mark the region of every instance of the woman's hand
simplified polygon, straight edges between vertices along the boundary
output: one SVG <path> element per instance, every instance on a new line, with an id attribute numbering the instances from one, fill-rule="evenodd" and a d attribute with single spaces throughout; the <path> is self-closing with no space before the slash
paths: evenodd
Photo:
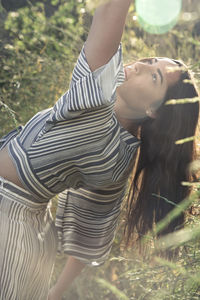
<path id="1" fill-rule="evenodd" d="M 55 287 L 52 287 L 49 292 L 48 297 L 48 299 L 46 300 L 62 300 L 62 296 L 57 292 Z"/>
<path id="2" fill-rule="evenodd" d="M 77 277 L 85 266 L 86 265 L 77 259 L 71 256 L 69 256 L 66 264 L 63 270 L 59 276 L 57 281 L 55 285 L 50 289 L 48 297 L 48 300 L 61 300 L 64 293 L 70 286 L 75 278 Z"/>

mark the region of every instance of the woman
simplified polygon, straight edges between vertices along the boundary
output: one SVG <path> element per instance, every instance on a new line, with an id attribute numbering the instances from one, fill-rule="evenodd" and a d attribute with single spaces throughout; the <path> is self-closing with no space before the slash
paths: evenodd
<path id="1" fill-rule="evenodd" d="M 146 118 L 141 108 L 130 112 L 137 114 L 133 120 L 122 116 L 123 109 L 118 110 L 119 98 L 116 99 L 115 109 L 118 119 L 128 131 L 139 135 L 141 139 L 140 152 L 132 183 L 129 187 L 126 226 L 126 239 L 127 245 L 132 243 L 135 234 L 141 237 L 159 221 L 167 215 L 174 207 L 179 202 L 189 195 L 190 189 L 181 185 L 181 181 L 191 181 L 192 177 L 188 168 L 189 164 L 194 158 L 195 150 L 194 143 L 174 144 L 178 140 L 187 137 L 194 136 L 197 123 L 199 110 L 198 103 L 179 105 L 163 105 L 170 99 L 192 98 L 198 96 L 195 86 L 191 83 L 191 76 L 181 62 L 173 61 L 177 65 L 184 68 L 180 73 L 179 80 L 169 86 L 163 99 L 145 112 L 152 115 Z M 65 267 L 56 284 L 50 291 L 49 299 L 61 299 L 60 297 L 84 266 L 83 262 L 94 266 L 102 263 L 108 255 L 113 241 L 117 218 L 120 212 L 120 205 L 125 191 L 124 187 L 125 181 L 121 187 L 117 181 L 116 186 L 95 190 L 82 188 L 78 190 L 70 189 L 60 193 L 56 221 L 59 238 L 62 243 L 59 248 L 70 256 Z M 133 85 L 136 80 L 136 76 L 146 77 L 148 64 L 158 66 L 156 58 L 149 58 L 136 63 L 131 66 L 135 71 Z M 184 213 L 169 224 L 161 234 L 168 233 L 181 227 L 184 221 Z M 132 105 L 136 104 L 137 99 L 141 97 L 142 91 L 136 100 Z M 177 75 L 174 72 L 172 82 Z M 163 62 L 169 60 L 158 58 Z M 141 82 L 146 82 L 144 77 Z M 137 119 L 139 114 L 141 119 Z M 138 87 L 133 88 L 137 91 Z"/>
<path id="2" fill-rule="evenodd" d="M 108 255 L 111 246 L 121 202 L 125 192 L 127 180 L 134 164 L 135 154 L 140 142 L 134 135 L 140 122 L 153 125 L 158 120 L 168 93 L 176 84 L 185 85 L 182 81 L 182 71 L 177 69 L 177 63 L 167 59 L 152 59 L 131 64 L 123 70 L 120 41 L 131 0 L 112 0 L 97 9 L 93 21 L 89 35 L 75 67 L 69 91 L 60 98 L 53 108 L 39 113 L 28 122 L 18 135 L 10 134 L 4 140 L 0 154 L 1 198 L 1 251 L 1 288 L 0 295 L 2 299 L 47 299 L 48 286 L 57 246 L 57 239 L 47 205 L 52 197 L 68 188 L 66 202 L 66 192 L 60 195 L 57 217 L 58 235 L 64 251 L 71 255 L 55 286 L 50 290 L 49 299 L 61 299 L 63 292 L 88 261 L 98 265 Z M 189 113 L 196 119 L 197 105 L 193 104 L 194 110 Z M 196 124 L 184 134 L 194 133 Z M 195 89 L 193 94 L 188 97 L 196 96 Z"/>

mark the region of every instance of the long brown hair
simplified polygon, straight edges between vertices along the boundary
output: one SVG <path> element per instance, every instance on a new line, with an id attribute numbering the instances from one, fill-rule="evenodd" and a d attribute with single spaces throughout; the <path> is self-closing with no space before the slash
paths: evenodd
<path id="1" fill-rule="evenodd" d="M 173 99 L 193 98 L 198 96 L 197 90 L 195 86 L 192 82 L 191 74 L 186 70 L 181 69 L 181 75 L 177 83 L 168 88 L 163 103 L 157 111 L 157 116 L 154 120 L 149 118 L 143 122 L 140 129 L 141 147 L 134 178 L 131 183 L 127 205 L 127 216 L 125 229 L 127 245 L 130 241 L 133 233 L 137 233 L 139 237 L 143 236 L 148 230 L 152 229 L 153 225 L 162 219 L 181 201 L 190 193 L 189 187 L 181 184 L 182 181 L 191 181 L 191 176 L 188 166 L 190 162 L 194 159 L 195 147 L 193 140 L 182 144 L 175 144 L 176 140 L 194 136 L 197 125 L 199 112 L 199 102 L 192 103 L 171 105 L 165 105 L 166 101 Z M 184 221 L 184 214 L 182 213 L 163 230 L 161 234 L 168 233 L 180 227 Z M 176 61 L 180 67 L 181 63 Z"/>

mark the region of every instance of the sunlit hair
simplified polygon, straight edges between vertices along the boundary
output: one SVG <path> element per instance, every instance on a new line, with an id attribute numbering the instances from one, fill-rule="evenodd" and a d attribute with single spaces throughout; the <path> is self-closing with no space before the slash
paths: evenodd
<path id="1" fill-rule="evenodd" d="M 190 188 L 181 184 L 182 181 L 192 181 L 192 176 L 188 167 L 194 158 L 195 150 L 194 140 L 181 144 L 174 143 L 178 140 L 194 136 L 198 122 L 199 108 L 199 102 L 171 105 L 164 105 L 169 99 L 181 99 L 198 97 L 198 93 L 190 73 L 181 62 L 175 61 L 180 68 L 180 78 L 174 85 L 169 87 L 161 106 L 157 109 L 157 117 L 154 119 L 147 118 L 140 126 L 140 131 L 141 147 L 134 177 L 130 187 L 127 205 L 127 218 L 125 230 L 127 245 L 130 243 L 133 233 L 137 233 L 138 237 L 142 237 L 149 230 L 158 222 L 162 219 L 180 202 L 190 193 Z M 173 231 L 181 227 L 184 222 L 184 213 L 182 213 L 163 230 L 160 234 L 165 234 Z"/>

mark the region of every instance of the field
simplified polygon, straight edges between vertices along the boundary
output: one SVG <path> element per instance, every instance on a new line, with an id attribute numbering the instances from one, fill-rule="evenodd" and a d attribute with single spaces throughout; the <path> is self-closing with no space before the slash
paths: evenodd
<path id="1" fill-rule="evenodd" d="M 69 84 L 73 67 L 79 52 L 86 37 L 94 9 L 98 1 L 87 0 L 77 1 L 51 0 L 41 1 L 28 1 L 28 5 L 13 9 L 8 7 L 7 11 L 0 4 L 0 132 L 1 136 L 20 124 L 24 124 L 28 120 L 38 111 L 52 106 L 67 88 Z M 128 249 L 124 249 L 123 228 L 125 216 L 125 204 L 122 209 L 115 240 L 109 257 L 105 264 L 99 267 L 93 267 L 87 266 L 66 293 L 63 299 L 70 300 L 170 300 L 194 300 L 200 299 L 200 224 L 199 181 L 198 172 L 200 168 L 199 152 L 200 148 L 199 130 L 195 140 L 197 147 L 197 159 L 195 166 L 197 173 L 197 179 L 192 185 L 192 193 L 190 197 L 174 208 L 170 216 L 159 223 L 157 230 L 166 225 L 170 218 L 176 218 L 182 210 L 186 212 L 185 227 L 159 240 L 153 237 L 153 232 L 149 233 L 143 241 L 147 249 L 143 252 L 139 251 L 137 243 Z M 144 57 L 161 56 L 183 60 L 192 70 L 198 86 L 200 89 L 200 5 L 199 0 L 183 0 L 183 9 L 178 23 L 171 31 L 163 35 L 151 35 L 143 31 L 136 20 L 134 4 L 131 7 L 123 38 L 123 50 L 125 63 Z M 57 257 L 52 280 L 53 285 L 67 258 L 64 254 Z M 177 254 L 170 260 L 164 255 L 160 255 L 166 252 Z M 54 217 L 58 200 L 54 198 L 52 210 Z"/>

